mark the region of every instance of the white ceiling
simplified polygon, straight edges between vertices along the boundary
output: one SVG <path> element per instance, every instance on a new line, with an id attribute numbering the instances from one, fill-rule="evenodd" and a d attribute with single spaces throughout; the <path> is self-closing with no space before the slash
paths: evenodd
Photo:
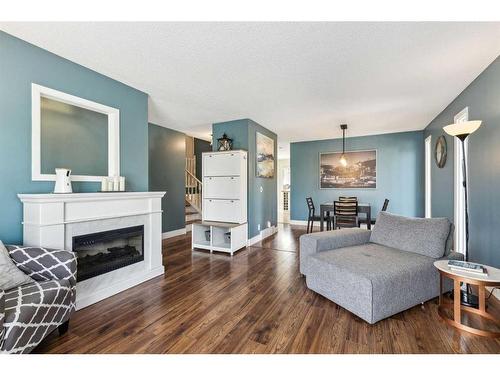
<path id="1" fill-rule="evenodd" d="M 204 138 L 210 135 L 211 123 L 249 117 L 277 133 L 284 148 L 289 141 L 335 138 L 341 135 L 339 123 L 349 123 L 348 136 L 374 134 L 422 129 L 474 79 L 500 52 L 500 23 L 338 23 L 165 23 L 5 23 L 0 23 L 0 29 L 87 67 L 139 89 L 150 95 L 149 120 L 160 125 L 176 129 Z"/>

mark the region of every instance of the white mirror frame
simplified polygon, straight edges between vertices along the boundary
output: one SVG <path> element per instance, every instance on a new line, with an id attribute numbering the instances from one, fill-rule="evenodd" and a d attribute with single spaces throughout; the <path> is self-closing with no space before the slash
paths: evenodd
<path id="1" fill-rule="evenodd" d="M 32 84 L 32 181 L 55 181 L 56 177 L 55 174 L 41 174 L 41 97 L 47 98 L 86 109 L 107 115 L 108 119 L 108 176 L 72 175 L 72 181 L 84 181 L 101 182 L 105 177 L 112 176 L 120 176 L 119 123 L 119 110 L 114 108 L 49 88 L 33 83 Z"/>

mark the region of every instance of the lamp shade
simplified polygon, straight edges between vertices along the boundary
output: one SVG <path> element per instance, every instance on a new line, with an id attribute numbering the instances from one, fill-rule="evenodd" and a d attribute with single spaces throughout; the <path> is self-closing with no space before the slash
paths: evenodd
<path id="1" fill-rule="evenodd" d="M 461 136 L 465 138 L 465 137 L 474 132 L 480 127 L 482 121 L 477 120 L 475 121 L 471 121 L 456 123 L 446 126 L 443 129 L 446 133 L 452 136 L 457 136 L 457 137 Z"/>

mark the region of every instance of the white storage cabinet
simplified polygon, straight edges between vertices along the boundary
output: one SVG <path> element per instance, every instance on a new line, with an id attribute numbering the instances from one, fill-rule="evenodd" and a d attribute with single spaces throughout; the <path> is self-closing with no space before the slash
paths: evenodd
<path id="1" fill-rule="evenodd" d="M 248 232 L 247 219 L 247 152 L 240 150 L 219 152 L 209 152 L 203 153 L 202 160 L 203 179 L 202 200 L 202 223 L 193 223 L 192 232 L 192 249 L 196 248 L 229 253 L 231 254 L 247 245 Z"/>
<path id="2" fill-rule="evenodd" d="M 203 221 L 211 221 L 242 224 L 247 222 L 247 152 L 240 150 L 232 150 L 234 151 L 214 152 L 209 152 L 203 153 L 202 159 L 203 165 L 203 187 L 202 194 L 203 198 L 202 209 L 202 213 Z"/>

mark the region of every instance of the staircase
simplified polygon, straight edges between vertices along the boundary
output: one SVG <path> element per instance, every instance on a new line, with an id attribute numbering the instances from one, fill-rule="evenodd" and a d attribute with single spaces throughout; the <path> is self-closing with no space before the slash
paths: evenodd
<path id="1" fill-rule="evenodd" d="M 185 213 L 186 225 L 187 230 L 190 230 L 192 223 L 201 220 L 202 200 L 202 183 L 196 176 L 196 159 L 194 158 L 186 158 L 185 175 L 185 195 L 186 209 Z"/>

